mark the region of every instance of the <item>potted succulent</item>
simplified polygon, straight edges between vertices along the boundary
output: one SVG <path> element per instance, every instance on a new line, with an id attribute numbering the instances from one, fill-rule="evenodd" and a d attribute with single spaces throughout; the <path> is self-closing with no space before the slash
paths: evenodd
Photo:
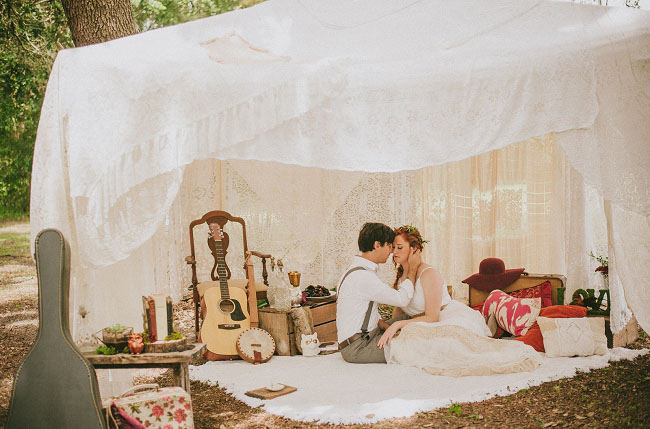
<path id="1" fill-rule="evenodd" d="M 102 342 L 107 346 L 113 346 L 119 351 L 123 350 L 128 344 L 129 337 L 133 334 L 133 328 L 124 326 L 118 323 L 111 326 L 107 327 L 102 330 Z"/>

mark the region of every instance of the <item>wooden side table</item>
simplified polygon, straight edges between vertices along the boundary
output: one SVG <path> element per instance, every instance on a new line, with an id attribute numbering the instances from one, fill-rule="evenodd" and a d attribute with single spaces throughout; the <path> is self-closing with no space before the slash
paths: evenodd
<path id="1" fill-rule="evenodd" d="M 105 355 L 97 354 L 94 352 L 84 352 L 83 355 L 96 369 L 127 368 L 172 368 L 174 384 L 181 387 L 189 393 L 190 393 L 189 363 L 198 358 L 205 352 L 206 345 L 201 343 L 191 344 L 189 349 L 181 352 L 155 353 L 144 353 L 137 355 L 125 354 Z"/>
<path id="2" fill-rule="evenodd" d="M 589 315 L 588 313 L 587 317 L 600 317 L 604 318 L 605 324 L 605 332 L 607 339 L 607 348 L 618 347 L 624 347 L 627 345 L 632 343 L 638 339 L 638 323 L 633 315 L 630 320 L 624 328 L 620 332 L 613 334 L 610 327 L 610 316 L 596 315 Z"/>

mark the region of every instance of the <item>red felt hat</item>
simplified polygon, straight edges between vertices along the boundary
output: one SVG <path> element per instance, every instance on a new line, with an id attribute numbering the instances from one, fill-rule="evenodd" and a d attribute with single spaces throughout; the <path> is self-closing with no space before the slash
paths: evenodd
<path id="1" fill-rule="evenodd" d="M 483 291 L 489 292 L 498 289 L 503 289 L 517 280 L 526 268 L 511 269 L 506 270 L 503 260 L 496 258 L 487 258 L 482 260 L 479 266 L 479 273 L 474 274 L 461 282 L 466 283 L 471 287 Z"/>

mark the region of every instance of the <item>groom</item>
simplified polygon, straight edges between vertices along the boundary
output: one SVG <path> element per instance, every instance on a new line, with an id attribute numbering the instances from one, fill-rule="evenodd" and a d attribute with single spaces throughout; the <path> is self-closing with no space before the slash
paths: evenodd
<path id="1" fill-rule="evenodd" d="M 378 264 L 385 263 L 392 252 L 392 245 L 395 234 L 391 228 L 381 223 L 365 223 L 359 233 L 358 244 L 362 256 L 354 256 L 352 263 L 343 275 L 339 283 L 337 298 L 337 315 L 336 319 L 339 348 L 345 361 L 353 363 L 385 363 L 384 350 L 378 348 L 377 343 L 383 332 L 378 326 L 379 319 L 378 303 L 404 307 L 409 303 L 413 296 L 415 278 L 421 255 L 418 249 L 409 256 L 409 267 L 406 280 L 402 282 L 397 290 L 381 281 L 377 275 Z"/>

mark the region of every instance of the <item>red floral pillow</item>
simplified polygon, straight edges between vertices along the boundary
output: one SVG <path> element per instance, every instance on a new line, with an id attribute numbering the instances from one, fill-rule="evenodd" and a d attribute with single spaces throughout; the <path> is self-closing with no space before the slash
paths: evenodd
<path id="1" fill-rule="evenodd" d="M 482 313 L 487 320 L 491 314 L 495 314 L 496 320 L 498 325 L 511 334 L 517 336 L 524 335 L 534 323 L 541 309 L 541 298 L 515 298 L 500 290 L 494 290 L 488 296 L 483 307 Z"/>
<path id="2" fill-rule="evenodd" d="M 554 305 L 556 306 L 545 307 L 540 310 L 539 316 L 551 318 L 569 318 L 584 317 L 586 316 L 587 308 L 582 306 L 562 305 Z M 526 334 L 515 339 L 531 346 L 538 352 L 545 352 L 543 341 L 543 337 L 539 326 L 536 321 Z"/>
<path id="3" fill-rule="evenodd" d="M 552 287 L 550 281 L 545 281 L 538 285 L 509 293 L 509 295 L 518 298 L 541 298 L 541 308 L 552 306 Z"/>

